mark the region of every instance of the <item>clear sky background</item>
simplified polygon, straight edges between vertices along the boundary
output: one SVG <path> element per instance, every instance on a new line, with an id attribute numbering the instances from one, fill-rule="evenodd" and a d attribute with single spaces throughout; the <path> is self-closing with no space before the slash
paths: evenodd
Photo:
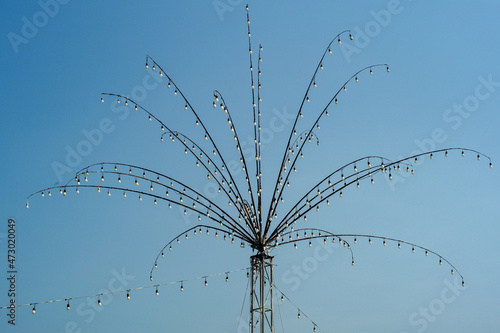
<path id="1" fill-rule="evenodd" d="M 212 109 L 213 89 L 221 91 L 231 111 L 241 139 L 253 134 L 245 1 L 71 1 L 44 9 L 37 1 L 2 3 L 1 37 L 2 119 L 0 123 L 2 189 L 0 239 L 1 259 L 0 306 L 7 306 L 7 219 L 17 220 L 17 302 L 23 304 L 94 295 L 111 288 L 123 290 L 198 277 L 248 267 L 251 250 L 210 235 L 184 238 L 160 263 L 152 283 L 148 274 L 158 252 L 169 239 L 198 222 L 185 218 L 179 209 L 168 210 L 168 205 L 113 192 L 111 197 L 93 190 L 69 191 L 67 196 L 33 197 L 27 210 L 26 197 L 37 190 L 69 181 L 79 169 L 97 162 L 119 162 L 142 166 L 182 179 L 206 194 L 210 184 L 180 145 L 160 141 L 161 129 L 143 113 L 125 112 L 111 97 L 100 103 L 101 91 L 133 96 L 143 90 L 140 103 L 170 125 L 203 142 L 203 131 L 194 125 L 195 118 L 183 110 L 183 101 L 166 87 L 166 79 L 156 86 L 158 74 L 144 68 L 146 53 L 154 57 L 177 82 L 230 160 L 239 160 L 223 112 Z M 392 72 L 375 67 L 373 76 L 363 72 L 358 83 L 350 83 L 326 119 L 321 121 L 320 146 L 309 145 L 292 178 L 286 204 L 290 204 L 318 180 L 349 161 L 372 154 L 394 159 L 432 148 L 465 147 L 483 152 L 499 165 L 500 87 L 498 1 L 413 1 L 403 0 L 398 3 L 390 1 L 250 1 L 253 48 L 262 42 L 262 126 L 269 133 L 263 144 L 264 202 L 268 203 L 291 126 L 289 114 L 295 114 L 320 57 L 331 39 L 344 29 L 351 29 L 355 39 L 332 44 L 333 54 L 326 57 L 298 128 L 306 129 L 336 90 L 357 70 L 373 64 L 388 63 Z M 498 168 L 489 169 L 487 160 L 455 151 L 419 161 L 414 176 L 398 175 L 390 183 L 385 174 L 344 192 L 344 198 L 335 197 L 316 214 L 309 214 L 307 224 L 337 233 L 363 233 L 403 239 L 430 248 L 452 262 L 465 278 L 466 288 L 457 288 L 447 265 L 439 266 L 438 258 L 391 243 L 361 241 L 352 247 L 357 265 L 352 267 L 348 250 L 330 244 L 328 248 L 286 246 L 274 251 L 276 285 L 324 331 L 391 332 L 495 331 L 500 325 L 499 249 L 500 183 Z M 15 327 L 7 323 L 6 309 L 0 310 L 0 332 L 93 332 L 236 331 L 247 284 L 246 272 L 231 273 L 227 284 L 222 276 L 209 278 L 207 288 L 202 280 L 185 282 L 182 294 L 178 285 L 160 287 L 158 298 L 153 288 L 132 292 L 128 302 L 124 293 L 102 298 L 103 307 L 97 307 L 97 298 L 71 300 L 71 310 L 66 312 L 66 301 L 39 305 L 34 316 L 30 306 L 18 307 Z M 297 309 L 285 300 L 279 307 L 286 332 L 312 331 L 313 325 L 303 316 L 297 320 Z M 78 150 L 98 128 L 102 135 L 83 155 Z M 248 297 L 244 304 L 240 332 L 247 332 Z M 280 313 L 276 307 L 277 328 L 281 330 Z M 103 133 L 102 122 L 110 124 Z"/>

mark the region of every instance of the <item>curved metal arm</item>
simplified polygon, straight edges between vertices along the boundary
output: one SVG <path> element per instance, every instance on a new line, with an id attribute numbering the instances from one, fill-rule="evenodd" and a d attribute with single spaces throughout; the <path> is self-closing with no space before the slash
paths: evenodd
<path id="1" fill-rule="evenodd" d="M 186 239 L 188 239 L 188 233 L 195 229 L 194 235 L 196 235 L 196 229 L 200 228 L 200 234 L 202 233 L 201 228 L 206 228 L 208 233 L 208 230 L 213 230 L 222 232 L 224 235 L 224 241 L 226 238 L 225 233 L 233 237 L 232 242 L 234 242 L 234 237 L 235 237 L 245 242 L 249 241 L 240 237 L 240 236 L 222 229 L 211 226 L 205 225 L 197 225 L 184 231 L 173 238 L 163 247 L 156 257 L 153 265 L 150 272 L 150 280 L 153 281 L 153 272 L 155 268 L 157 268 L 158 259 L 161 257 L 164 257 L 165 248 L 169 247 L 169 251 L 173 250 L 171 246 L 174 242 L 180 243 L 180 239 L 184 234 Z M 218 237 L 217 232 L 215 237 Z"/>
<path id="2" fill-rule="evenodd" d="M 214 164 L 224 180 L 222 184 L 216 176 L 208 167 L 202 159 L 197 156 L 191 148 L 187 146 L 186 142 L 179 140 L 184 146 L 186 150 L 190 152 L 196 159 L 205 169 L 218 184 L 235 207 L 238 207 L 237 201 L 238 203 L 240 201 L 241 195 L 238 189 L 237 185 L 232 176 L 228 168 L 224 168 L 225 163 L 219 153 L 219 157 L 223 163 L 223 169 L 227 169 L 227 172 L 231 180 L 229 183 L 227 179 L 215 163 L 209 158 L 207 153 L 202 150 L 200 146 L 196 144 L 196 145 L 207 157 L 212 164 Z M 119 94 L 109 93 L 103 93 L 100 95 L 105 95 L 117 97 L 119 99 L 121 98 L 134 104 L 136 110 L 140 109 L 146 113 L 147 113 L 150 119 L 154 119 L 162 126 L 161 128 L 166 130 L 171 133 L 177 133 L 190 140 L 194 144 L 196 143 L 180 132 L 174 131 L 171 129 L 158 118 L 153 114 L 143 107 L 138 103 L 131 99 L 125 96 Z M 236 201 L 233 199 L 224 185 L 224 181 L 227 183 L 229 188 L 231 188 L 233 183 L 237 194 Z M 214 152 L 218 152 L 218 150 L 214 150 Z"/>
<path id="3" fill-rule="evenodd" d="M 101 162 L 103 163 L 96 163 L 83 168 L 78 171 L 75 178 L 78 182 L 78 177 L 84 173 L 87 173 L 89 168 L 96 166 L 101 166 L 101 170 L 95 172 L 97 173 L 101 172 L 110 173 L 118 173 L 116 172 L 111 172 L 103 169 L 103 165 L 114 165 L 116 170 L 116 166 L 124 166 L 130 169 L 135 169 L 154 174 L 156 176 L 165 178 L 180 185 L 185 189 L 187 189 L 195 194 L 199 197 L 201 197 L 209 203 L 209 205 L 212 205 L 216 207 L 225 215 L 232 219 L 235 224 L 234 227 L 238 227 L 244 234 L 246 231 L 235 219 L 230 217 L 228 213 L 206 197 L 191 187 L 173 178 L 161 173 L 145 168 L 129 164 L 119 163 Z M 182 192 L 173 187 L 173 183 L 169 187 L 165 184 L 160 184 L 167 188 L 173 189 L 176 192 L 180 194 Z M 147 178 L 145 179 L 151 182 L 158 182 L 158 178 L 155 180 Z M 144 179 L 144 176 L 136 175 L 134 173 L 133 177 L 140 177 Z M 125 175 L 130 176 L 130 170 L 128 174 Z M 241 213 L 239 208 L 237 207 L 238 211 Z M 181 191 L 185 192 L 185 190 Z"/>
<path id="4" fill-rule="evenodd" d="M 389 163 L 386 165 L 382 163 L 379 168 L 368 168 L 354 173 L 336 182 L 335 185 L 344 182 L 342 187 L 334 189 L 331 193 L 324 196 L 320 195 L 323 193 L 330 188 L 330 185 L 325 185 L 325 189 L 321 190 L 319 195 L 315 195 L 311 200 L 312 201 L 320 196 L 320 200 L 313 205 L 319 205 L 333 195 L 341 191 L 345 188 L 355 183 L 358 184 L 359 181 L 365 178 L 371 177 L 372 175 L 411 160 L 417 160 L 418 157 L 435 154 L 440 152 L 444 152 L 446 157 L 448 151 L 453 151 L 457 150 L 462 151 L 462 155 L 467 151 L 477 154 L 478 159 L 482 156 L 486 158 L 490 161 L 490 167 L 492 167 L 491 160 L 487 155 L 475 150 L 464 148 L 446 148 L 422 153 L 414 155 Z M 286 229 L 290 224 L 299 219 L 312 209 L 314 208 L 312 205 L 304 211 L 299 213 L 300 209 L 306 207 L 305 203 L 296 213 L 295 218 L 282 219 L 280 226 L 273 231 L 273 237 L 275 237 Z M 406 171 L 410 171 L 409 166 Z M 331 175 L 338 171 L 338 170 L 331 174 Z M 353 179 L 349 182 L 347 181 Z"/>
<path id="5" fill-rule="evenodd" d="M 304 95 L 300 106 L 293 124 L 286 147 L 289 148 L 290 144 L 293 133 L 296 129 L 296 125 L 300 115 L 305 102 L 309 93 L 310 89 L 314 82 L 318 71 L 322 66 L 323 61 L 327 53 L 331 53 L 331 46 L 336 39 L 340 40 L 340 36 L 344 34 L 349 33 L 350 39 L 352 39 L 352 35 L 350 34 L 350 30 L 345 30 L 336 35 L 331 41 L 326 48 L 312 76 L 309 84 Z M 277 183 L 273 191 L 273 200 L 271 200 L 269 211 L 268 215 L 266 219 L 266 233 L 269 227 L 269 216 L 272 216 L 272 207 L 277 187 Z M 286 155 L 286 151 L 285 151 L 281 164 L 279 173 L 276 179 L 279 179 L 281 175 L 283 169 L 285 165 Z"/>
<path id="6" fill-rule="evenodd" d="M 311 133 L 318 123 L 321 118 L 326 112 L 331 104 L 332 103 L 337 100 L 337 97 L 340 92 L 345 89 L 346 86 L 352 79 L 357 78 L 358 74 L 369 69 L 372 74 L 372 68 L 384 66 L 388 68 L 388 64 L 377 64 L 375 65 L 368 66 L 359 70 L 348 79 L 344 83 L 338 90 L 330 100 L 315 121 L 308 132 L 308 135 L 311 135 Z M 282 195 L 283 191 L 281 191 L 276 199 L 274 197 L 277 192 L 278 184 L 276 184 L 270 209 L 268 213 L 267 223 L 269 226 L 265 226 L 267 231 L 271 223 L 269 219 L 272 215 L 273 216 L 279 204 L 280 199 Z M 301 153 L 306 141 L 304 141 L 300 147 L 291 166 L 292 169 L 295 165 L 295 164 L 300 153 Z M 287 182 L 290 175 L 288 172 L 284 181 Z M 278 177 L 280 177 L 283 171 L 282 169 Z M 290 149 L 289 145 L 286 150 Z"/>
<path id="7" fill-rule="evenodd" d="M 176 90 L 181 96 L 184 100 L 187 106 L 195 116 L 200 125 L 201 125 L 213 147 L 217 153 L 223 165 L 227 165 L 222 155 L 205 125 L 181 90 L 175 82 L 151 56 L 147 55 L 146 58 L 146 64 L 150 59 L 156 67 L 157 66 L 160 70 L 168 79 L 169 83 L 173 84 Z M 237 192 L 240 193 L 230 171 L 228 169 L 228 173 L 235 187 Z"/>
<path id="8" fill-rule="evenodd" d="M 130 192 L 138 194 L 140 199 L 142 195 L 152 198 L 156 200 L 162 200 L 169 203 L 176 205 L 183 208 L 205 216 L 218 224 L 222 223 L 226 228 L 233 231 L 239 235 L 239 238 L 244 239 L 248 242 L 251 242 L 251 237 L 242 233 L 241 229 L 237 227 L 231 222 L 227 220 L 225 216 L 218 213 L 212 210 L 212 212 L 220 219 L 217 219 L 197 209 L 187 205 L 167 198 L 162 196 L 157 195 L 142 191 L 134 190 L 129 188 L 103 185 L 104 186 L 92 185 L 67 185 L 63 187 L 59 186 L 49 187 L 31 194 L 30 196 L 40 193 L 44 191 L 48 191 L 58 189 L 65 195 L 67 188 L 73 188 L 77 189 L 82 188 L 92 188 L 100 190 L 103 189 L 110 191 L 111 190 L 116 190 Z M 232 226 L 226 225 L 223 221 L 228 223 Z"/>
<path id="9" fill-rule="evenodd" d="M 379 159 L 381 160 L 381 163 L 387 162 L 388 163 L 392 163 L 389 159 L 379 156 L 366 156 L 350 162 L 344 165 L 328 175 L 321 180 L 307 191 L 292 207 L 285 215 L 280 223 L 276 229 L 278 229 L 287 221 L 289 216 L 296 210 L 298 205 L 312 193 L 315 189 L 319 189 L 320 186 L 328 180 L 328 183 L 323 191 L 320 190 L 320 194 L 324 191 L 329 190 L 332 186 L 334 187 L 346 179 L 348 179 L 353 176 L 348 174 L 347 178 L 344 176 L 343 171 L 350 166 L 354 166 L 354 169 L 357 170 L 357 164 L 362 161 L 366 160 L 369 168 L 362 170 L 365 171 L 371 169 L 371 164 L 370 160 Z M 331 181 L 332 176 L 341 172 L 340 180 L 333 183 Z M 355 171 L 355 175 L 360 172 Z M 313 198 L 318 197 L 314 196 Z"/>
<path id="10" fill-rule="evenodd" d="M 213 95 L 216 97 L 220 97 L 221 101 L 221 107 L 228 116 L 228 118 L 231 124 L 231 130 L 234 131 L 234 137 L 237 142 L 237 149 L 240 153 L 241 162 L 242 162 L 246 177 L 246 181 L 248 184 L 248 191 L 251 197 L 252 207 L 254 217 L 255 215 L 255 203 L 251 183 L 248 172 L 248 168 L 246 162 L 236 129 L 228 107 L 222 95 L 219 91 L 215 90 Z M 251 214 L 247 216 L 249 224 L 253 225 L 252 221 L 250 220 Z M 254 234 L 259 235 L 255 231 L 254 229 Z"/>
<path id="11" fill-rule="evenodd" d="M 258 85 L 257 96 L 257 113 L 258 111 L 257 120 L 257 124 L 255 122 L 255 111 L 254 114 L 254 129 L 255 141 L 257 152 L 256 156 L 257 164 L 256 179 L 257 177 L 258 212 L 258 216 L 259 230 L 262 230 L 262 194 L 261 196 L 262 188 L 262 180 L 261 157 L 261 116 L 260 105 L 261 99 L 260 95 L 261 85 L 260 80 L 261 72 L 260 65 L 262 61 L 261 55 L 261 51 L 263 50 L 261 43 L 259 46 L 258 61 L 258 72 L 257 81 Z M 257 131 L 255 131 L 256 124 L 257 126 Z"/>
<path id="12" fill-rule="evenodd" d="M 358 238 L 363 238 L 367 239 L 371 245 L 371 239 L 376 239 L 383 240 L 383 244 L 385 247 L 386 242 L 390 242 L 397 243 L 399 248 L 401 248 L 401 244 L 404 244 L 412 246 L 412 251 L 414 254 L 416 248 L 423 250 L 425 252 L 426 256 L 430 254 L 434 255 L 439 258 L 439 264 L 446 263 L 450 266 L 450 270 L 451 274 L 458 274 L 462 280 L 463 285 L 464 283 L 464 279 L 462 275 L 458 270 L 451 262 L 441 255 L 434 251 L 420 245 L 395 238 L 374 235 L 362 234 L 335 234 L 328 231 L 322 229 L 312 228 L 304 228 L 293 231 L 296 233 L 303 232 L 309 232 L 312 234 L 299 240 L 307 240 L 311 239 L 324 238 L 325 245 L 329 237 L 337 237 L 340 241 L 344 241 L 343 238 L 348 237 L 353 239 L 354 244 L 356 244 Z M 288 232 L 283 235 L 282 238 L 292 233 L 294 232 Z M 283 242 L 276 245 L 279 246 L 290 242 Z M 315 230 L 319 235 L 314 235 Z M 348 248 L 351 246 L 347 243 Z"/>
<path id="13" fill-rule="evenodd" d="M 254 84 L 253 66 L 252 57 L 251 35 L 250 26 L 250 20 L 249 15 L 248 4 L 246 8 L 247 24 L 248 39 L 249 51 L 249 66 L 251 82 L 252 107 L 253 112 L 254 124 L 254 138 L 256 166 L 256 170 L 257 176 L 259 171 L 258 166 L 258 147 L 256 142 L 257 138 L 255 131 L 256 117 L 255 89 Z M 258 209 L 255 203 L 253 193 L 252 194 L 252 204 L 254 208 L 254 216 L 258 216 L 255 210 Z M 261 226 L 259 224 L 259 230 L 262 230 Z M 258 237 L 260 238 L 261 234 L 259 232 Z M 257 187 L 258 190 L 258 184 Z"/>

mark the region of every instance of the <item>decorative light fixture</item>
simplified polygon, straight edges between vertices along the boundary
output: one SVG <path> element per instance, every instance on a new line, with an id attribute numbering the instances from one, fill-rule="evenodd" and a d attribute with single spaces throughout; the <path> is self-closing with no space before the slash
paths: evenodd
<path id="1" fill-rule="evenodd" d="M 320 130 L 319 122 L 323 116 L 328 116 L 327 108 L 333 103 L 338 104 L 339 94 L 345 93 L 346 87 L 353 80 L 359 83 L 358 76 L 365 75 L 367 71 L 373 76 L 373 69 L 384 66 L 389 73 L 389 66 L 385 64 L 372 65 L 361 69 L 344 82 L 337 91 L 333 93 L 322 112 L 311 122 L 312 126 L 302 133 L 297 141 L 291 139 L 297 135 L 298 122 L 301 127 L 311 114 L 307 109 L 310 98 L 311 88 L 317 87 L 316 81 L 320 71 L 324 70 L 323 61 L 328 61 L 324 57 L 327 53 L 332 54 L 332 47 L 336 39 L 341 45 L 341 37 L 348 37 L 353 40 L 352 34 L 348 31 L 344 31 L 333 38 L 326 48 L 312 76 L 308 86 L 303 96 L 299 107 L 286 145 L 283 154 L 282 162 L 270 197 L 269 208 L 267 212 L 262 201 L 261 134 L 262 130 L 260 120 L 260 104 L 261 72 L 260 67 L 262 46 L 259 50 L 256 81 L 253 71 L 250 25 L 250 21 L 247 7 L 247 14 L 250 61 L 250 86 L 252 94 L 252 107 L 254 119 L 254 130 L 252 158 L 255 162 L 255 170 L 250 170 L 252 164 L 246 162 L 247 152 L 242 151 L 244 146 L 238 135 L 231 116 L 229 107 L 219 92 L 215 92 L 212 106 L 215 110 L 220 99 L 220 107 L 227 116 L 227 120 L 233 137 L 242 167 L 243 176 L 239 182 L 234 179 L 235 174 L 226 162 L 204 123 L 200 118 L 194 107 L 188 101 L 181 89 L 176 85 L 168 73 L 157 63 L 151 57 L 147 56 L 146 61 L 146 70 L 148 66 L 148 60 L 153 62 L 152 70 L 155 71 L 157 66 L 160 74 L 165 75 L 168 79 L 167 89 L 174 85 L 174 95 L 179 94 L 185 110 L 189 110 L 195 118 L 195 124 L 203 131 L 199 134 L 204 136 L 206 143 L 213 152 L 214 159 L 202 158 L 209 156 L 196 142 L 179 132 L 172 130 L 159 119 L 134 101 L 122 95 L 102 93 L 101 102 L 104 95 L 116 96 L 118 105 L 123 98 L 126 105 L 130 101 L 135 107 L 135 111 L 139 108 L 148 115 L 149 122 L 154 120 L 161 126 L 161 130 L 169 133 L 171 141 L 181 145 L 186 155 L 189 149 L 195 159 L 196 166 L 202 168 L 207 174 L 207 178 L 217 182 L 219 188 L 218 193 L 222 193 L 228 201 L 228 208 L 221 208 L 209 197 L 177 180 L 144 168 L 125 164 L 117 164 L 129 168 L 129 175 L 120 172 L 117 183 L 121 184 L 121 176 L 134 178 L 136 186 L 140 185 L 137 180 L 139 173 L 132 173 L 132 168 L 138 172 L 143 171 L 143 180 L 151 182 L 150 192 L 139 189 L 133 190 L 123 185 L 110 187 L 104 186 L 108 191 L 108 195 L 111 195 L 110 190 L 123 190 L 124 197 L 126 197 L 126 190 L 139 194 L 139 201 L 143 196 L 154 198 L 154 204 L 157 204 L 157 200 L 163 200 L 167 202 L 170 209 L 173 204 L 184 209 L 184 213 L 193 212 L 201 218 L 201 214 L 207 209 L 206 215 L 207 223 L 213 223 L 217 228 L 207 225 L 197 225 L 179 234 L 176 239 L 185 234 L 187 240 L 187 232 L 193 230 L 195 235 L 198 228 L 201 235 L 202 227 L 206 229 L 207 236 L 211 227 L 217 238 L 218 232 L 222 232 L 226 240 L 226 234 L 231 237 L 231 244 L 237 239 L 241 242 L 240 248 L 244 248 L 247 243 L 256 253 L 251 256 L 251 267 L 247 274 L 251 275 L 251 290 L 250 295 L 258 306 L 250 308 L 250 326 L 254 327 L 259 323 L 263 333 L 265 325 L 270 325 L 270 331 L 275 331 L 268 319 L 273 310 L 268 298 L 262 300 L 259 295 L 273 295 L 274 282 L 271 275 L 273 268 L 271 250 L 292 242 L 295 249 L 299 241 L 307 241 L 312 248 L 312 239 L 321 238 L 326 242 L 327 236 L 332 238 L 332 243 L 335 243 L 335 237 L 339 238 L 339 243 L 352 253 L 349 243 L 344 240 L 354 236 L 354 244 L 357 244 L 357 237 L 367 237 L 370 245 L 373 239 L 381 239 L 381 237 L 370 235 L 336 235 L 332 233 L 326 233 L 313 228 L 297 229 L 297 236 L 299 231 L 310 232 L 308 237 L 292 239 L 290 232 L 294 232 L 293 225 L 307 220 L 306 214 L 314 208 L 319 212 L 319 205 L 324 202 L 329 205 L 332 195 L 337 194 L 342 198 L 342 190 L 355 184 L 359 188 L 361 179 L 370 178 L 373 184 L 373 174 L 389 172 L 389 179 L 393 179 L 391 170 L 399 170 L 399 164 L 407 165 L 407 172 L 410 170 L 408 166 L 413 159 L 416 164 L 419 157 L 428 155 L 432 158 L 433 154 L 444 150 L 435 150 L 418 154 L 414 156 L 402 158 L 393 162 L 381 157 L 381 167 L 371 169 L 370 159 L 378 159 L 379 157 L 373 156 L 356 160 L 329 174 L 320 182 L 316 184 L 303 194 L 297 202 L 291 203 L 291 211 L 281 213 L 278 209 L 280 203 L 284 203 L 283 193 L 289 185 L 289 177 L 297 172 L 296 162 L 304 156 L 303 150 L 306 143 L 310 143 L 315 135 L 319 146 L 319 139 L 313 131 L 315 127 Z M 114 164 L 117 173 L 116 164 L 106 163 L 102 163 L 86 167 L 75 176 L 79 183 L 79 177 L 84 174 L 86 183 L 89 169 L 94 173 L 101 172 L 101 182 L 104 182 L 104 173 L 114 173 L 109 171 Z M 160 179 L 160 175 L 164 179 L 169 178 L 171 191 L 179 195 L 179 202 L 168 198 L 168 189 L 164 197 L 153 195 L 153 182 L 156 178 L 156 187 L 165 189 L 168 185 Z M 192 209 L 189 204 L 184 205 L 182 194 L 188 201 L 196 199 L 199 203 L 197 208 L 193 201 Z M 464 156 L 464 151 L 477 153 L 477 159 L 480 160 L 481 155 L 489 160 L 488 157 L 476 151 L 460 148 Z M 172 251 L 171 241 L 158 253 L 157 260 L 164 255 L 164 249 L 168 248 Z M 66 187 L 75 187 L 75 185 L 64 185 L 64 190 L 60 186 L 60 193 L 66 195 Z M 415 247 L 425 250 L 427 255 L 428 250 L 413 244 L 403 242 L 412 246 L 412 252 L 415 252 Z M 357 165 L 362 165 L 367 162 L 368 169 L 361 168 L 358 172 Z M 100 186 L 91 184 L 84 187 L 97 188 L 100 193 Z M 449 151 L 457 150 L 458 148 L 449 148 L 444 151 L 446 157 Z M 398 242 L 398 249 L 403 241 L 386 238 L 387 240 Z M 447 260 L 438 255 L 440 265 L 444 261 L 449 264 Z M 50 190 L 58 187 L 44 189 L 50 197 Z M 180 281 L 180 291 L 184 290 L 183 285 L 184 281 Z M 101 306 L 101 293 L 98 297 L 98 305 Z M 254 88 L 255 82 L 259 88 L 256 93 Z M 452 266 L 451 273 L 459 272 Z M 127 290 L 127 299 L 130 299 L 130 290 Z M 300 320 L 301 312 L 299 308 L 297 316 Z M 155 261 L 152 270 L 157 267 L 157 261 Z M 201 152 L 198 158 L 198 152 L 195 153 L 196 148 Z M 386 239 L 382 237 L 384 246 L 386 245 Z M 350 264 L 355 265 L 353 256 Z M 151 282 L 154 276 L 152 271 L 150 277 Z M 288 236 L 289 242 L 282 242 Z M 207 287 L 207 277 L 205 276 L 204 281 Z M 33 304 L 33 314 L 37 304 Z M 158 293 L 158 285 L 156 285 L 156 296 Z M 30 208 L 27 200 L 26 208 Z M 316 331 L 315 323 L 312 331 Z M 313 232 L 319 232 L 316 237 Z M 226 283 L 229 275 L 226 273 Z M 333 185 L 329 178 L 334 180 Z M 491 160 L 488 165 L 492 167 Z M 69 311 L 69 298 L 67 306 Z M 353 174 L 348 170 L 354 170 Z M 185 187 L 181 192 L 181 186 Z M 38 191 L 41 192 L 43 197 L 44 191 Z M 256 173 L 250 175 L 252 171 Z M 287 184 L 286 188 L 282 184 Z M 305 113 L 308 117 L 304 118 Z M 106 171 L 103 170 L 106 165 Z M 145 176 L 148 171 L 148 177 Z M 283 302 L 283 293 L 281 298 Z M 340 181 L 338 181 L 340 173 Z M 280 216 L 278 219 L 278 211 Z M 437 254 L 431 251 L 432 254 Z"/>

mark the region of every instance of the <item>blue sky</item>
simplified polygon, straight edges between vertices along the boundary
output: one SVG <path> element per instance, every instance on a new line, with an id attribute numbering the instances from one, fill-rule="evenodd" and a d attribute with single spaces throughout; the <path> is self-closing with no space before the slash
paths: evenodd
<path id="1" fill-rule="evenodd" d="M 94 163 L 113 162 L 143 166 L 182 180 L 207 194 L 212 186 L 179 145 L 160 141 L 161 129 L 144 114 L 118 107 L 114 98 L 99 102 L 102 91 L 138 97 L 142 105 L 174 128 L 203 143 L 204 134 L 184 107 L 184 102 L 165 86 L 168 81 L 144 67 L 147 54 L 156 59 L 181 88 L 229 160 L 239 160 L 223 112 L 212 109 L 213 89 L 220 90 L 230 108 L 240 139 L 253 135 L 245 2 L 221 0 L 192 2 L 108 1 L 27 2 L 3 4 L 1 61 L 3 119 L 0 123 L 3 185 L 1 206 L 0 249 L 7 254 L 7 220 L 14 217 L 17 227 L 17 303 L 25 304 L 97 294 L 106 289 L 125 290 L 186 279 L 182 294 L 178 285 L 161 286 L 158 298 L 152 288 L 132 292 L 130 302 L 122 292 L 103 299 L 103 306 L 97 307 L 97 298 L 71 300 L 71 310 L 66 312 L 66 301 L 39 305 L 34 316 L 30 306 L 18 308 L 15 327 L 7 324 L 6 309 L 0 310 L 2 332 L 87 332 L 188 331 L 199 330 L 235 332 L 247 284 L 246 271 L 231 274 L 226 284 L 224 276 L 210 277 L 206 288 L 201 280 L 186 280 L 248 267 L 251 250 L 212 236 L 191 236 L 161 260 L 153 282 L 149 281 L 149 271 L 159 250 L 174 236 L 197 223 L 196 218 L 186 219 L 180 210 L 129 194 L 125 200 L 117 190 L 111 197 L 93 190 L 69 191 L 68 196 L 33 197 L 25 210 L 26 196 L 38 190 L 70 181 L 78 170 Z M 483 152 L 498 164 L 500 87 L 498 1 L 443 1 L 434 3 L 404 0 L 359 2 L 250 2 L 253 49 L 262 42 L 262 126 L 266 133 L 262 153 L 264 202 L 268 203 L 295 114 L 319 59 L 334 35 L 349 28 L 355 39 L 332 44 L 333 54 L 326 57 L 297 129 L 305 130 L 339 87 L 357 70 L 374 64 L 389 63 L 390 74 L 382 67 L 359 74 L 359 83 L 350 82 L 320 126 L 321 146 L 307 145 L 292 180 L 285 207 L 329 172 L 362 156 L 379 155 L 394 160 L 425 150 L 464 147 Z M 465 278 L 466 288 L 457 288 L 447 265 L 440 266 L 436 257 L 390 243 L 359 241 L 353 248 L 356 264 L 352 268 L 348 251 L 335 245 L 285 246 L 274 251 L 276 285 L 324 331 L 393 332 L 491 331 L 498 327 L 500 252 L 497 245 L 500 179 L 497 168 L 489 169 L 487 158 L 477 162 L 475 154 L 451 150 L 447 159 L 442 153 L 420 159 L 413 176 L 395 174 L 391 183 L 385 174 L 345 191 L 342 198 L 332 196 L 331 205 L 309 215 L 307 224 L 336 233 L 360 233 L 402 239 L 432 249 L 454 264 Z M 303 317 L 297 320 L 297 308 L 285 301 L 280 308 L 286 332 L 312 331 L 312 324 Z M 0 284 L 1 306 L 8 305 L 8 282 L 2 277 Z M 248 297 L 244 303 L 242 322 L 247 319 Z M 2 276 L 6 276 L 6 255 L 2 255 Z"/>

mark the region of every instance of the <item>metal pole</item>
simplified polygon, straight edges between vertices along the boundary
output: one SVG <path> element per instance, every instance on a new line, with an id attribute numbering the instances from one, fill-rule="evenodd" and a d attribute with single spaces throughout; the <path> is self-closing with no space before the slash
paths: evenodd
<path id="1" fill-rule="evenodd" d="M 259 253 L 259 260 L 260 268 L 259 272 L 260 282 L 260 325 L 261 329 L 260 332 L 263 333 L 265 332 L 265 323 L 266 311 L 265 306 L 266 302 L 265 295 L 265 262 L 264 255 L 263 253 Z"/>
<path id="2" fill-rule="evenodd" d="M 260 333 L 274 333 L 273 302 L 273 270 L 272 257 L 267 255 L 263 252 L 259 252 L 259 253 L 251 257 L 251 274 L 250 276 L 252 285 L 250 297 L 250 322 L 249 324 L 251 333 L 255 333 L 256 326 L 260 326 Z M 257 283 L 259 284 L 257 288 Z"/>
<path id="3" fill-rule="evenodd" d="M 255 275 L 254 277 L 256 266 L 255 268 L 256 263 L 255 258 L 253 255 L 250 259 L 251 259 L 251 266 L 250 271 L 251 269 L 250 275 L 251 281 L 250 302 L 250 313 L 249 328 L 249 332 L 251 333 L 255 333 L 254 318 L 254 305 L 255 285 Z"/>

